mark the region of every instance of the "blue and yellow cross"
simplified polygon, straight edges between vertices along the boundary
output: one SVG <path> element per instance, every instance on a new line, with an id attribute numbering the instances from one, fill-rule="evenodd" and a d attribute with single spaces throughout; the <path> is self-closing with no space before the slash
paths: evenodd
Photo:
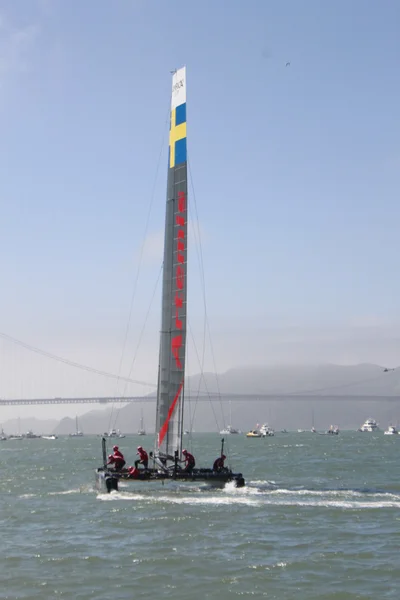
<path id="1" fill-rule="evenodd" d="M 169 165 L 171 169 L 187 160 L 186 137 L 186 103 L 183 103 L 171 111 L 171 119 L 169 143 Z"/>

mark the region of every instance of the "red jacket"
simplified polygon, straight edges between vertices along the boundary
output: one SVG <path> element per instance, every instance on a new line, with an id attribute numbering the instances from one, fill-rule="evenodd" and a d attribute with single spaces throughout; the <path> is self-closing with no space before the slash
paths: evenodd
<path id="1" fill-rule="evenodd" d="M 223 469 L 224 467 L 224 460 L 222 457 L 218 457 L 215 461 L 213 465 L 213 470 Z"/>
<path id="2" fill-rule="evenodd" d="M 187 452 L 184 456 L 186 466 L 195 466 L 195 459 L 193 455 L 191 453 Z"/>
<path id="3" fill-rule="evenodd" d="M 143 449 L 137 452 L 139 455 L 140 460 L 143 461 L 148 460 L 148 456 L 147 452 Z"/>
<path id="4" fill-rule="evenodd" d="M 128 470 L 129 474 L 132 478 L 138 478 L 140 474 L 140 472 L 138 468 L 130 466 Z"/>

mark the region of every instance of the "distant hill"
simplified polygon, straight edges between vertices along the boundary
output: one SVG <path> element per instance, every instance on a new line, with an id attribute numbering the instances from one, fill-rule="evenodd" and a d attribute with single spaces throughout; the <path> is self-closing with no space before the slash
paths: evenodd
<path id="1" fill-rule="evenodd" d="M 190 428 L 190 416 L 195 414 L 194 431 L 214 431 L 229 422 L 229 402 L 214 401 L 212 411 L 208 401 L 196 402 L 196 394 L 215 393 L 219 390 L 226 401 L 232 393 L 232 424 L 244 430 L 253 426 L 258 422 L 269 421 L 272 426 L 279 428 L 310 428 L 313 413 L 317 426 L 328 427 L 330 423 L 337 423 L 342 427 L 357 428 L 369 415 L 381 421 L 384 427 L 388 422 L 400 419 L 400 369 L 386 372 L 382 366 L 371 364 L 363 364 L 348 366 L 327 364 L 310 366 L 275 366 L 234 368 L 217 376 L 206 372 L 202 377 L 198 374 L 187 378 L 185 390 L 188 397 L 185 406 L 185 427 Z M 124 433 L 135 433 L 139 427 L 141 407 L 144 413 L 144 421 L 148 432 L 154 431 L 155 413 L 154 393 L 148 403 L 123 405 L 111 408 L 91 410 L 79 418 L 79 428 L 86 434 L 100 434 L 112 427 L 120 428 Z M 75 430 L 75 419 L 66 417 L 59 422 L 30 419 L 21 420 L 21 430 L 33 429 L 37 433 L 53 432 L 59 435 L 67 435 Z M 17 424 L 16 420 L 4 424 L 5 432 L 17 432 Z M 240 400 L 240 394 L 260 396 L 259 400 Z M 305 399 L 295 399 L 303 395 Z"/>
<path id="2" fill-rule="evenodd" d="M 311 366 L 276 366 L 254 367 L 239 367 L 218 375 L 207 373 L 190 377 L 186 384 L 186 390 L 195 391 L 200 387 L 203 393 L 207 390 L 215 392 L 219 389 L 222 394 L 277 394 L 281 395 L 294 394 L 299 394 L 376 396 L 395 396 L 400 395 L 400 370 L 384 372 L 384 367 L 372 364 L 363 364 L 348 366 L 327 364 Z"/>

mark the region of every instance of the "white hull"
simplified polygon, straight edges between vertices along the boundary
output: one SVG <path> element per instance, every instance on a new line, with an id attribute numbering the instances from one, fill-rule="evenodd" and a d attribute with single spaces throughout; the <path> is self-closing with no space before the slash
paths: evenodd
<path id="1" fill-rule="evenodd" d="M 378 425 L 374 419 L 367 419 L 364 424 L 360 427 L 359 431 L 362 432 L 373 432 L 379 430 L 379 429 Z"/>
<path id="2" fill-rule="evenodd" d="M 220 431 L 220 435 L 226 435 L 239 434 L 240 432 L 239 430 L 230 426 L 227 427 L 227 428 Z"/>
<path id="3" fill-rule="evenodd" d="M 274 436 L 274 430 L 270 428 L 267 424 L 264 424 L 260 429 L 261 436 L 264 437 L 269 437 Z"/>
<path id="4" fill-rule="evenodd" d="M 384 431 L 384 435 L 398 435 L 399 433 L 396 428 L 395 426 L 389 426 L 387 430 Z"/>

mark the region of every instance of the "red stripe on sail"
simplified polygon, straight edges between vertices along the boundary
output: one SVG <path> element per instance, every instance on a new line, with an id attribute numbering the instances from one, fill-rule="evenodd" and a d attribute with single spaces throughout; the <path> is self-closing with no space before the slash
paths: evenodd
<path id="1" fill-rule="evenodd" d="M 158 435 L 158 446 L 160 447 L 167 432 L 169 423 L 175 408 L 183 386 L 183 380 L 180 385 L 172 403 L 169 409 L 167 417 Z"/>

